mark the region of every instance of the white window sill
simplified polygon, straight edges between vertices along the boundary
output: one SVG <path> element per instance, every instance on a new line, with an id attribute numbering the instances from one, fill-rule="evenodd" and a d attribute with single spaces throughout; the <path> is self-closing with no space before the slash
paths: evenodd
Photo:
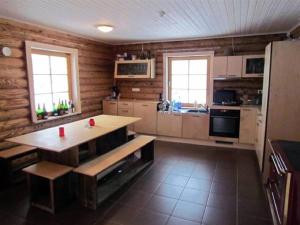
<path id="1" fill-rule="evenodd" d="M 82 113 L 80 112 L 76 112 L 72 113 L 59 116 L 49 116 L 48 119 L 39 120 L 35 121 L 32 122 L 36 124 L 43 123 L 49 121 L 57 120 L 60 119 L 68 117 L 78 115 Z"/>

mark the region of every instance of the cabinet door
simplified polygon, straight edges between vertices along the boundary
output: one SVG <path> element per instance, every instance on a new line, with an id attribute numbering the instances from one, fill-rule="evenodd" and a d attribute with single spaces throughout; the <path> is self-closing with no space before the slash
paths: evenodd
<path id="1" fill-rule="evenodd" d="M 133 102 L 118 102 L 118 115 L 121 116 L 125 116 L 130 117 L 134 116 L 133 109 Z M 134 125 L 132 124 L 133 125 L 128 125 L 128 129 L 132 131 L 134 130 Z"/>
<path id="2" fill-rule="evenodd" d="M 216 77 L 225 77 L 227 73 L 227 56 L 221 56 L 217 57 L 214 57 L 213 64 L 213 76 Z"/>
<path id="3" fill-rule="evenodd" d="M 142 118 L 142 119 L 134 124 L 134 128 L 136 132 L 151 134 L 156 134 L 157 118 L 157 103 L 149 102 L 135 102 L 134 105 L 134 116 Z"/>
<path id="4" fill-rule="evenodd" d="M 207 114 L 196 115 L 188 114 L 184 114 L 182 120 L 182 137 L 185 138 L 197 139 L 208 140 L 209 134 L 209 115 Z"/>
<path id="5" fill-rule="evenodd" d="M 240 77 L 242 76 L 242 72 L 243 58 L 242 56 L 228 56 L 227 67 L 227 77 Z"/>
<path id="6" fill-rule="evenodd" d="M 117 101 L 108 101 L 104 100 L 103 103 L 103 114 L 110 115 L 117 115 Z"/>
<path id="7" fill-rule="evenodd" d="M 159 112 L 157 116 L 157 134 L 159 135 L 175 137 L 181 137 L 182 131 L 182 115 L 180 114 L 172 114 L 163 112 Z"/>
<path id="8" fill-rule="evenodd" d="M 240 120 L 240 128 L 239 143 L 248 144 L 255 144 L 256 134 L 256 124 L 257 110 L 253 108 L 248 108 L 246 109 L 241 109 Z"/>
<path id="9" fill-rule="evenodd" d="M 262 171 L 263 155 L 263 151 L 264 145 L 263 147 L 264 141 L 264 137 L 263 124 L 262 119 L 258 117 L 257 120 L 257 129 L 256 148 L 256 152 L 260 168 Z"/>

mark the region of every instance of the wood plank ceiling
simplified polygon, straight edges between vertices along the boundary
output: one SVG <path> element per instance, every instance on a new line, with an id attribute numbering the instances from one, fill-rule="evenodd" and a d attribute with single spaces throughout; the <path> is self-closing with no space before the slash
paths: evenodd
<path id="1" fill-rule="evenodd" d="M 287 32 L 299 23 L 300 15 L 300 0 L 294 0 L 177 0 L 83 0 L 33 0 L 29 1 L 11 0 L 0 0 L 0 16 L 16 19 L 42 25 L 86 36 L 95 39 L 113 43 L 121 43 L 143 41 L 172 40 L 209 37 L 272 33 L 281 32 Z M 102 23 L 112 25 L 116 28 L 112 33 L 103 34 L 96 30 L 95 26 Z"/>

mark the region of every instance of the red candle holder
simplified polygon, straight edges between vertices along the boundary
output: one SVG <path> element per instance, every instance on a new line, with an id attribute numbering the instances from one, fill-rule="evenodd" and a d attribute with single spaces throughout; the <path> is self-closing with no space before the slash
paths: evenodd
<path id="1" fill-rule="evenodd" d="M 89 121 L 89 125 L 91 126 L 95 126 L 95 121 L 92 117 Z"/>
<path id="2" fill-rule="evenodd" d="M 60 137 L 64 137 L 65 135 L 64 131 L 64 127 L 59 127 L 59 135 Z"/>

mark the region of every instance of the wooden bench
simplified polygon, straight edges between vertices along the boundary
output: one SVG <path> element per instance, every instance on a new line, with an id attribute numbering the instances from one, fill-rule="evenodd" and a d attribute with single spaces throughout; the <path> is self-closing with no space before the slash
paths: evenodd
<path id="1" fill-rule="evenodd" d="M 95 159 L 84 164 L 73 171 L 79 174 L 79 199 L 84 206 L 92 209 L 96 209 L 98 204 L 103 201 L 116 191 L 123 185 L 131 179 L 138 173 L 151 163 L 154 159 L 154 141 L 155 137 L 151 136 L 141 135 L 134 139 L 116 148 L 105 154 L 100 156 Z M 132 155 L 140 149 L 141 153 L 139 157 L 134 156 Z"/>
<path id="2" fill-rule="evenodd" d="M 45 210 L 54 214 L 58 208 L 65 204 L 69 200 L 71 199 L 72 193 L 70 186 L 70 172 L 74 169 L 68 166 L 62 165 L 56 163 L 45 161 L 40 162 L 30 166 L 23 169 L 24 172 L 27 173 L 28 185 L 30 192 L 31 201 L 31 205 L 39 208 Z"/>
<path id="3" fill-rule="evenodd" d="M 7 186 L 12 183 L 14 183 L 18 181 L 21 181 L 24 177 L 22 171 L 23 168 L 37 162 L 39 159 L 36 147 L 25 145 L 21 145 L 0 151 L 0 172 L 1 184 L 0 186 L 3 187 Z"/>

